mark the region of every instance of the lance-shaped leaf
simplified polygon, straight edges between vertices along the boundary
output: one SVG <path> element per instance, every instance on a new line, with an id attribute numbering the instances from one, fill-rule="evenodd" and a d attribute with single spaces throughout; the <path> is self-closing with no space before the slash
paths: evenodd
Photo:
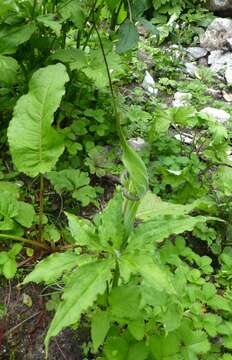
<path id="1" fill-rule="evenodd" d="M 8 129 L 8 138 L 13 161 L 18 170 L 32 177 L 36 176 L 40 173 L 44 173 L 50 171 L 64 150 L 63 139 L 51 125 L 53 121 L 54 113 L 56 111 L 65 92 L 65 84 L 69 79 L 64 65 L 60 64 L 50 65 L 35 72 L 30 81 L 28 94 L 22 96 L 18 101 L 14 110 L 14 114 Z"/>
<path id="2" fill-rule="evenodd" d="M 101 260 L 84 265 L 70 276 L 63 293 L 63 298 L 58 307 L 47 334 L 45 341 L 46 350 L 48 350 L 48 345 L 50 338 L 57 335 L 63 328 L 71 325 L 79 321 L 81 314 L 90 306 L 91 306 L 96 299 L 98 294 L 102 294 L 106 288 L 106 282 L 111 279 L 111 269 L 113 265 L 113 259 L 108 259 L 106 260 Z"/>

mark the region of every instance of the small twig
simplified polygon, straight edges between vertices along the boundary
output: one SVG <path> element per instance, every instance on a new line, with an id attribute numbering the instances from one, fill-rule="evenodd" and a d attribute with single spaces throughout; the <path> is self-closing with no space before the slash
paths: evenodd
<path id="1" fill-rule="evenodd" d="M 67 359 L 64 353 L 58 343 L 55 337 L 55 342 L 61 354 L 65 360 L 67 360 Z"/>
<path id="2" fill-rule="evenodd" d="M 10 329 L 4 334 L 4 337 L 7 337 L 8 336 L 18 328 L 24 324 L 26 322 L 30 320 L 36 316 L 40 313 L 42 312 L 40 311 L 37 312 L 29 317 L 25 319 Z"/>

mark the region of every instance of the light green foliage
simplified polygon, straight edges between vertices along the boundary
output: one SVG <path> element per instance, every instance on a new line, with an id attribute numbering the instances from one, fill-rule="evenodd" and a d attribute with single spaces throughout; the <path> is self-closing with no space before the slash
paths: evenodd
<path id="1" fill-rule="evenodd" d="M 66 169 L 58 172 L 56 171 L 48 172 L 47 177 L 51 182 L 55 189 L 59 193 L 66 192 L 70 192 L 73 198 L 81 202 L 83 206 L 87 206 L 91 202 L 96 203 L 95 201 L 97 194 L 98 189 L 93 187 L 89 185 L 90 179 L 87 173 L 76 169 Z"/>
<path id="2" fill-rule="evenodd" d="M 119 53 L 122 53 L 132 49 L 137 45 L 139 37 L 137 30 L 135 26 L 132 22 L 128 20 L 122 25 L 121 26 L 119 30 L 119 41 L 117 45 L 117 49 Z"/>
<path id="3" fill-rule="evenodd" d="M 103 293 L 106 288 L 106 281 L 110 281 L 111 277 L 111 269 L 113 265 L 112 258 L 111 259 L 99 261 L 84 265 L 78 270 L 71 274 L 64 289 L 63 298 L 57 309 L 56 314 L 51 324 L 46 337 L 45 344 L 48 348 L 49 339 L 53 336 L 56 336 L 64 327 L 69 326 L 75 323 L 80 319 L 81 313 L 94 303 L 98 295 Z"/>
<path id="4" fill-rule="evenodd" d="M 79 265 L 78 260 L 78 256 L 71 252 L 61 253 L 53 254 L 49 256 L 36 265 L 35 269 L 24 279 L 23 284 L 25 284 L 31 281 L 38 283 L 40 282 L 44 282 L 47 284 L 53 283 L 60 278 L 64 271 L 65 272 L 71 271 L 71 270 Z"/>
<path id="5" fill-rule="evenodd" d="M 53 119 L 54 113 L 57 109 L 64 93 L 64 84 L 69 80 L 64 65 L 57 64 L 38 70 L 33 76 L 30 82 L 29 93 L 23 96 L 19 99 L 15 108 L 13 118 L 8 129 L 8 137 L 10 148 L 14 163 L 19 171 L 21 171 L 32 177 L 50 170 L 55 164 L 64 149 L 62 138 L 51 126 Z"/>
<path id="6" fill-rule="evenodd" d="M 17 62 L 14 58 L 7 56 L 0 55 L 0 82 L 7 83 L 5 84 L 9 85 L 15 82 L 18 68 L 19 67 Z"/>
<path id="7" fill-rule="evenodd" d="M 17 46 L 29 40 L 33 33 L 35 32 L 36 28 L 34 23 L 27 23 L 29 24 L 21 25 L 17 25 L 13 26 L 7 25 L 1 27 L 0 30 L 0 53 L 4 55 L 7 54 L 13 54 L 16 52 Z"/>
<path id="8" fill-rule="evenodd" d="M 2 191 L 0 199 L 0 230 L 5 231 L 14 230 L 17 224 L 19 224 L 25 227 L 30 227 L 32 224 L 34 219 L 35 213 L 33 206 L 31 204 L 20 201 L 17 200 L 14 193 L 7 191 Z"/>
<path id="9" fill-rule="evenodd" d="M 12 246 L 12 248 L 8 251 L 1 251 L 0 254 L 0 274 L 2 274 L 7 278 L 5 279 L 10 279 L 14 278 L 15 275 L 17 270 L 16 256 L 19 254 L 22 249 L 22 247 L 20 244 L 16 244 Z"/>

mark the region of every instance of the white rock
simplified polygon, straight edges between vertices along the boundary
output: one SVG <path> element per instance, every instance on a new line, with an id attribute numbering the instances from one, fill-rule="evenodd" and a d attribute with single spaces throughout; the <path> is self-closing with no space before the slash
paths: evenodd
<path id="1" fill-rule="evenodd" d="M 216 73 L 222 70 L 226 67 L 226 65 L 232 64 L 232 53 L 230 52 L 223 53 L 223 51 L 219 50 L 215 50 L 211 52 L 208 58 L 208 64 L 211 65 L 210 69 L 214 72 Z"/>
<path id="2" fill-rule="evenodd" d="M 179 107 L 189 105 L 190 101 L 192 98 L 192 94 L 190 93 L 180 92 L 176 92 L 174 95 L 174 101 L 172 102 L 172 106 L 175 107 Z"/>
<path id="3" fill-rule="evenodd" d="M 228 102 L 232 102 L 232 94 L 230 93 L 226 93 L 228 92 L 223 91 L 223 96 L 224 100 Z"/>
<path id="4" fill-rule="evenodd" d="M 158 91 L 155 87 L 155 82 L 153 78 L 147 70 L 145 73 L 144 81 L 143 79 L 142 87 L 151 94 L 155 95 L 159 92 Z"/>
<path id="5" fill-rule="evenodd" d="M 188 48 L 187 49 L 187 53 L 195 60 L 202 58 L 207 55 L 208 52 L 207 49 L 199 47 L 190 47 Z"/>
<path id="6" fill-rule="evenodd" d="M 225 77 L 228 85 L 232 85 L 232 62 L 230 63 L 228 63 L 225 71 Z"/>
<path id="7" fill-rule="evenodd" d="M 193 136 L 191 134 L 181 133 L 182 134 L 178 134 L 174 135 L 175 138 L 180 141 L 186 144 L 191 144 L 193 141 Z"/>
<path id="8" fill-rule="evenodd" d="M 132 138 L 128 140 L 129 145 L 134 149 L 134 150 L 139 151 L 145 147 L 146 147 L 147 144 L 146 144 L 145 140 L 140 137 L 136 137 L 138 138 Z"/>
<path id="9" fill-rule="evenodd" d="M 190 75 L 191 77 L 195 77 L 196 71 L 197 71 L 197 67 L 195 63 L 187 62 L 186 64 L 185 62 L 185 67 L 186 73 Z"/>
<path id="10" fill-rule="evenodd" d="M 228 48 L 228 46 L 227 39 L 231 37 L 232 37 L 232 21 L 231 19 L 223 18 L 217 18 L 212 21 L 212 22 L 208 27 L 206 31 L 200 38 L 200 43 L 201 47 L 212 49 L 221 49 Z"/>
<path id="11" fill-rule="evenodd" d="M 230 118 L 230 114 L 227 112 L 221 109 L 214 108 L 210 107 L 207 107 L 203 109 L 199 112 L 208 115 L 209 117 L 213 117 L 216 120 L 221 123 L 223 123 L 227 122 Z"/>

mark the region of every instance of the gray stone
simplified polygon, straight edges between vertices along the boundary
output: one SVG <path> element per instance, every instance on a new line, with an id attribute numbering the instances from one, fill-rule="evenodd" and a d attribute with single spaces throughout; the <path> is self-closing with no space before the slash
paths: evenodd
<path id="1" fill-rule="evenodd" d="M 227 112 L 221 109 L 214 108 L 210 107 L 207 107 L 203 109 L 199 112 L 208 115 L 210 117 L 212 117 L 220 123 L 222 123 L 222 124 L 226 122 L 230 119 L 230 114 Z"/>
<path id="2" fill-rule="evenodd" d="M 208 94 L 206 95 L 210 95 L 212 96 L 216 99 L 218 100 L 222 98 L 222 94 L 220 90 L 217 90 L 212 88 L 208 88 L 206 93 Z"/>
<path id="3" fill-rule="evenodd" d="M 186 50 L 189 55 L 190 55 L 192 59 L 197 60 L 206 56 L 208 52 L 207 49 L 200 47 L 190 47 Z"/>
<path id="4" fill-rule="evenodd" d="M 139 151 L 143 149 L 147 146 L 147 144 L 144 139 L 140 138 L 142 137 L 138 137 L 136 138 L 132 138 L 128 140 L 129 145 L 134 149 L 134 150 Z"/>
<path id="5" fill-rule="evenodd" d="M 223 91 L 223 96 L 224 100 L 228 102 L 232 102 L 232 94 L 230 93 L 225 92 L 227 91 Z"/>
<path id="6" fill-rule="evenodd" d="M 225 77 L 228 85 L 232 85 L 232 62 L 230 63 L 228 63 L 225 71 Z"/>
<path id="7" fill-rule="evenodd" d="M 185 69 L 186 73 L 192 77 L 196 77 L 195 76 L 197 70 L 197 66 L 196 63 L 187 62 L 186 64 L 185 62 Z"/>
<path id="8" fill-rule="evenodd" d="M 189 105 L 190 102 L 192 98 L 192 94 L 190 93 L 180 92 L 176 92 L 174 95 L 174 101 L 172 102 L 172 106 L 175 107 L 179 107 Z"/>
<path id="9" fill-rule="evenodd" d="M 227 39 L 231 37 L 232 37 L 232 21 L 231 19 L 223 18 L 217 18 L 213 20 L 213 21 L 208 27 L 204 34 L 200 37 L 200 43 L 201 47 L 202 47 L 213 50 L 214 49 L 227 49 L 228 47 Z"/>
<path id="10" fill-rule="evenodd" d="M 227 39 L 227 43 L 231 51 L 232 49 L 232 37 L 228 38 Z"/>
<path id="11" fill-rule="evenodd" d="M 209 4 L 210 10 L 215 11 L 224 12 L 230 10 L 232 10 L 232 0 L 210 0 Z"/>

